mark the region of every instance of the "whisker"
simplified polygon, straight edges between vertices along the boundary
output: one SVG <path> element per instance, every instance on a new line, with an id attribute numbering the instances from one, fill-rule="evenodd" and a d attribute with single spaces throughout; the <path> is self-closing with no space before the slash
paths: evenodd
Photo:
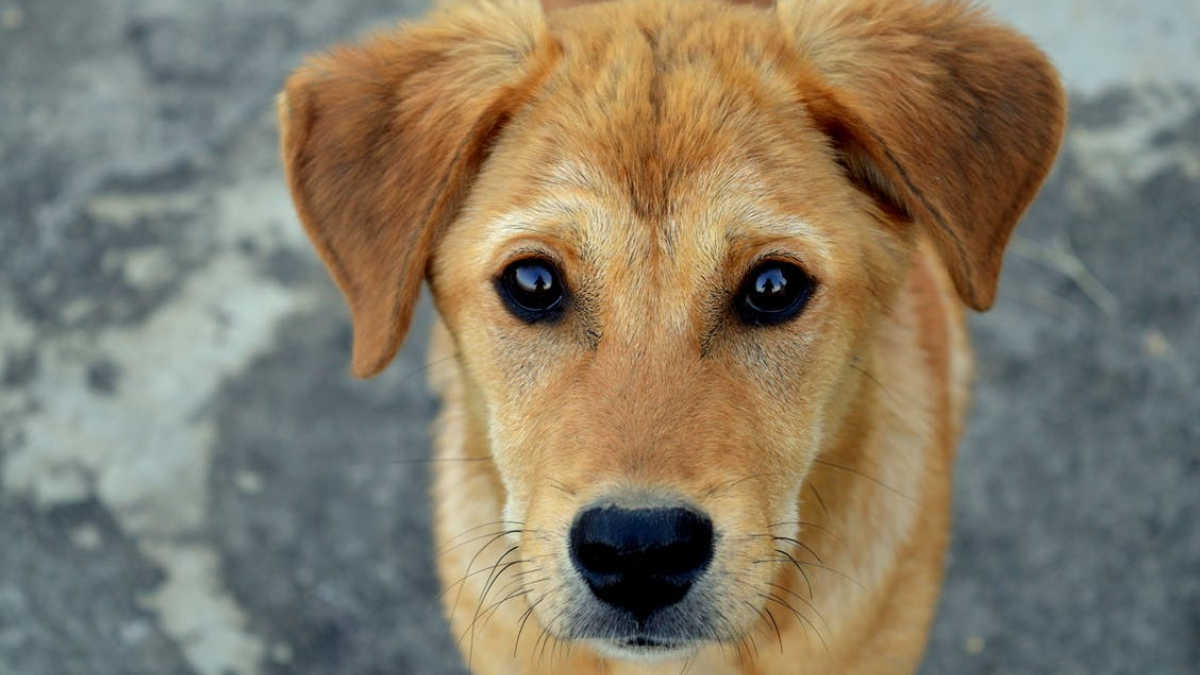
<path id="1" fill-rule="evenodd" d="M 537 606 L 549 596 L 544 596 L 530 604 L 519 620 L 519 628 L 514 643 L 513 657 L 516 658 L 518 655 L 519 643 L 525 626 Z"/>
<path id="2" fill-rule="evenodd" d="M 471 577 L 490 571 L 491 568 L 484 567 L 479 570 L 476 570 L 465 575 L 453 583 L 447 586 L 438 594 L 437 598 L 440 600 L 453 588 L 465 582 Z"/>
<path id="3" fill-rule="evenodd" d="M 721 656 L 725 663 L 729 664 L 731 660 L 727 652 L 727 648 L 730 642 L 724 637 L 718 637 L 715 641 L 721 652 Z M 723 628 L 720 632 L 724 633 L 728 633 L 730 624 L 728 620 L 720 610 L 715 610 L 717 620 Z M 719 632 L 714 628 L 714 633 Z"/>
<path id="4" fill-rule="evenodd" d="M 790 525 L 796 525 L 802 528 L 808 528 L 816 530 L 830 537 L 840 544 L 846 546 L 844 541 L 829 529 L 818 524 L 807 521 L 786 521 L 769 525 L 768 529 Z"/>
<path id="5" fill-rule="evenodd" d="M 756 612 L 763 620 L 764 624 L 768 623 L 774 628 L 780 648 L 780 654 L 784 654 L 784 648 L 780 629 L 774 617 L 770 612 L 769 609 L 756 607 L 748 601 L 744 600 L 742 602 Z"/>
<path id="6" fill-rule="evenodd" d="M 574 643 L 570 641 L 560 641 L 563 646 L 564 655 L 563 656 L 564 660 L 569 661 L 571 657 L 573 648 L 574 648 Z"/>
<path id="7" fill-rule="evenodd" d="M 857 469 L 836 464 L 820 459 L 814 459 L 814 463 L 818 465 L 844 471 L 863 478 L 914 504 L 918 504 L 916 499 L 874 477 Z"/>
<path id="8" fill-rule="evenodd" d="M 501 566 L 500 563 L 510 554 L 518 550 L 519 547 L 514 546 L 500 556 L 492 567 L 492 571 L 478 602 L 476 613 L 476 620 L 478 619 L 479 613 L 487 598 L 493 586 L 503 573 L 509 569 L 514 565 L 523 563 L 524 561 L 519 559 Z"/>
<path id="9" fill-rule="evenodd" d="M 485 627 L 498 612 L 500 607 L 505 603 L 516 598 L 523 597 L 531 593 L 533 589 L 527 588 L 519 588 L 485 609 L 482 615 L 483 621 L 480 625 L 481 630 Z"/>
<path id="10" fill-rule="evenodd" d="M 486 600 L 488 594 L 498 576 L 496 571 L 505 557 L 518 550 L 519 546 L 513 546 L 500 556 L 492 567 L 487 582 L 478 602 L 473 618 L 471 622 L 458 641 L 460 645 L 462 640 L 469 633 L 471 637 L 470 647 L 468 651 L 468 664 L 473 663 L 473 654 L 475 642 L 475 628 L 480 616 L 480 612 Z"/>
<path id="11" fill-rule="evenodd" d="M 849 581 L 855 585 L 861 590 L 865 591 L 867 589 L 860 582 L 847 574 L 841 571 L 828 566 L 807 561 L 798 561 L 793 558 L 790 560 L 797 566 L 801 565 L 812 568 L 820 569 L 834 574 Z"/>
<path id="12" fill-rule="evenodd" d="M 404 383 L 409 379 L 417 375 L 431 370 L 437 367 L 447 365 L 455 360 L 460 356 L 459 352 L 455 351 L 454 353 L 435 361 L 426 362 L 420 366 L 400 376 L 396 383 Z"/>
<path id="13" fill-rule="evenodd" d="M 811 555 L 819 562 L 823 562 L 821 558 L 812 548 L 800 541 L 794 538 L 777 536 L 772 535 L 772 538 L 779 541 L 783 541 L 791 543 L 803 549 Z"/>
<path id="14" fill-rule="evenodd" d="M 788 559 L 765 559 L 752 561 L 752 564 L 781 564 L 788 563 L 794 566 L 799 570 L 800 566 L 819 569 L 832 573 L 852 583 L 861 590 L 866 591 L 866 587 L 860 582 L 847 574 L 837 569 L 816 563 L 805 561 L 799 561 L 780 550 L 776 549 L 780 554 L 786 555 Z M 810 589 L 811 595 L 811 585 L 807 583 L 807 575 L 804 575 L 806 582 Z M 802 575 L 805 573 L 801 570 Z"/>
<path id="15" fill-rule="evenodd" d="M 813 493 L 816 499 L 819 506 L 824 514 L 828 517 L 829 513 L 828 509 L 824 501 L 816 487 L 813 483 L 810 482 L 807 484 Z"/>
<path id="16" fill-rule="evenodd" d="M 511 532 L 505 531 L 494 536 L 478 550 L 470 560 L 466 568 L 466 575 L 470 575 L 474 565 L 480 555 L 491 546 L 494 542 Z M 458 588 L 452 608 L 457 608 L 458 604 L 461 599 L 462 593 L 466 586 L 464 582 Z"/>
<path id="17" fill-rule="evenodd" d="M 446 546 L 452 543 L 456 540 L 470 533 L 486 527 L 490 527 L 502 525 L 524 525 L 521 521 L 496 520 L 471 527 L 464 530 L 447 541 Z"/>
<path id="18" fill-rule="evenodd" d="M 831 628 L 817 607 L 813 602 L 797 593 L 786 586 L 772 582 L 768 582 L 768 584 L 785 592 L 799 600 L 814 611 L 820 620 L 825 624 L 826 628 Z"/>
<path id="19" fill-rule="evenodd" d="M 811 581 L 806 573 L 801 566 L 800 562 L 789 553 L 781 549 L 775 549 L 775 551 L 785 556 L 796 568 L 800 573 L 804 580 L 808 590 L 810 598 L 814 598 L 813 588 Z"/>
<path id="20" fill-rule="evenodd" d="M 896 409 L 901 410 L 903 409 L 899 401 L 885 385 L 880 381 L 870 372 L 850 362 L 849 367 L 863 375 L 867 379 L 878 387 L 889 400 Z"/>
<path id="21" fill-rule="evenodd" d="M 783 645 L 781 632 L 778 624 L 773 614 L 770 609 L 764 606 L 762 609 L 767 615 L 775 629 L 780 646 L 780 650 L 781 656 L 784 652 L 784 645 Z"/>
<path id="22" fill-rule="evenodd" d="M 727 663 L 733 663 L 735 666 L 742 658 L 742 652 L 743 646 L 740 641 L 734 640 L 730 640 L 724 643 L 733 650 L 732 657 L 726 656 Z M 724 649 L 723 651 L 723 657 L 724 655 Z"/>
<path id="23" fill-rule="evenodd" d="M 542 626 L 542 634 L 534 645 L 534 650 L 539 652 L 538 661 L 539 667 L 545 657 L 547 649 L 553 639 L 557 643 L 557 639 L 549 632 L 548 626 Z M 550 624 L 556 623 L 565 611 L 565 608 L 558 612 L 551 621 Z M 538 651 L 538 643 L 540 642 L 542 646 Z"/>
<path id="24" fill-rule="evenodd" d="M 773 594 L 760 594 L 760 596 L 767 600 L 781 605 L 791 611 L 799 619 L 811 629 L 821 643 L 826 652 L 828 652 L 828 646 L 820 631 L 814 623 L 809 619 L 783 599 Z"/>
<path id="25" fill-rule="evenodd" d="M 493 541 L 507 535 L 524 533 L 526 530 L 518 529 L 508 529 L 497 531 L 489 532 L 479 535 L 470 538 L 452 545 L 448 541 L 442 548 L 438 550 L 435 557 L 439 558 L 455 550 L 473 542 L 492 537 Z"/>
<path id="26" fill-rule="evenodd" d="M 747 650 L 748 661 L 753 664 L 759 655 L 757 644 L 752 634 L 748 633 L 743 636 L 743 641 L 749 641 L 753 651 Z"/>

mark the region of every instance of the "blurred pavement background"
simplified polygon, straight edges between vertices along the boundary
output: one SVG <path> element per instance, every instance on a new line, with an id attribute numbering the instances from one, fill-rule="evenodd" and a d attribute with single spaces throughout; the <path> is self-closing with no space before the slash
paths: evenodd
<path id="1" fill-rule="evenodd" d="M 278 166 L 271 98 L 303 54 L 424 8 L 418 1 L 383 0 L 0 0 L 0 675 L 462 674 L 435 600 L 426 504 L 428 421 L 435 410 L 421 371 L 428 309 L 396 364 L 378 380 L 358 382 L 348 376 L 348 314 L 297 225 Z M 924 673 L 1197 675 L 1200 671 L 1200 55 L 1200 4 L 1194 0 L 991 0 L 984 3 L 1039 41 L 1062 68 L 1073 100 L 1071 130 L 1059 166 L 1018 232 L 995 310 L 973 321 L 980 367 L 976 402 L 958 466 L 955 536 L 947 583 Z"/>

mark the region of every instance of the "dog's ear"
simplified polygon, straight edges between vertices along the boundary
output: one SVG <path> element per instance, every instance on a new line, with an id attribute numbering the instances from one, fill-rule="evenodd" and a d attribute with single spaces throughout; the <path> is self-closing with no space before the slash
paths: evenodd
<path id="1" fill-rule="evenodd" d="M 361 378 L 377 374 L 392 360 L 409 325 L 431 250 L 439 231 L 456 214 L 492 138 L 549 67 L 543 13 L 536 0 L 485 0 L 447 10 L 423 23 L 409 25 L 354 46 L 343 46 L 310 60 L 290 77 L 278 101 L 284 166 L 291 193 L 303 225 L 350 306 L 354 333 L 352 369 Z"/>
<path id="2" fill-rule="evenodd" d="M 887 211 L 914 220 L 928 230 L 946 263 L 962 299 L 975 310 L 988 309 L 994 300 L 1005 245 L 1012 231 L 1048 173 L 1061 141 L 1065 123 L 1065 98 L 1056 73 L 1044 55 L 1025 37 L 996 23 L 966 1 L 942 0 L 930 3 L 913 0 L 779 0 L 777 12 L 800 60 L 811 70 L 802 86 L 811 115 L 830 137 L 851 180 L 878 200 Z"/>

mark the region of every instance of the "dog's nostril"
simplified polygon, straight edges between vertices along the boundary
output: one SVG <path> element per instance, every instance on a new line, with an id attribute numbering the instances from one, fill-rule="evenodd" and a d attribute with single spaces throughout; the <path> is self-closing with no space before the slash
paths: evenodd
<path id="1" fill-rule="evenodd" d="M 680 508 L 628 510 L 614 507 L 588 509 L 577 517 L 570 534 L 570 551 L 575 567 L 597 597 L 610 604 L 629 611 L 642 618 L 683 598 L 693 583 L 707 567 L 713 555 L 713 532 L 711 520 L 692 510 Z"/>

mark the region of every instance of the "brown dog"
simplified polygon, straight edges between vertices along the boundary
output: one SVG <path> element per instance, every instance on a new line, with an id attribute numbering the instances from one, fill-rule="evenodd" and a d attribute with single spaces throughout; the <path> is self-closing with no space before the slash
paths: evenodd
<path id="1" fill-rule="evenodd" d="M 1005 241 L 1050 168 L 1064 128 L 1064 100 L 1054 71 L 1033 44 L 961 1 L 782 0 L 772 9 L 704 0 L 622 0 L 545 13 L 535 0 L 496 0 L 453 7 L 426 21 L 313 59 L 290 79 L 280 103 L 285 166 L 300 218 L 350 305 L 354 327 L 353 371 L 366 378 L 385 368 L 405 336 L 422 279 L 429 280 L 440 317 L 430 371 L 444 405 L 437 432 L 436 527 L 447 612 L 470 666 L 479 673 L 910 673 L 919 662 L 940 583 L 948 530 L 952 455 L 966 403 L 970 365 L 961 303 L 981 311 L 993 302 Z"/>

